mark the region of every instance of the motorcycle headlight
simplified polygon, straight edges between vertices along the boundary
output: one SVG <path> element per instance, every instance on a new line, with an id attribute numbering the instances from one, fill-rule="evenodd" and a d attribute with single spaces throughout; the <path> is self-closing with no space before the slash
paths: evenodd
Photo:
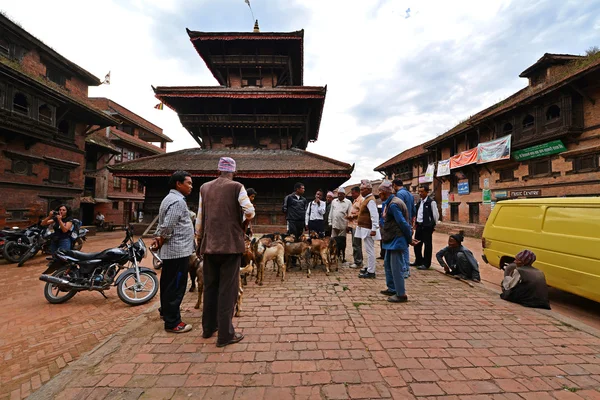
<path id="1" fill-rule="evenodd" d="M 136 244 L 137 244 L 136 248 L 136 252 L 140 260 L 144 258 L 145 258 L 147 252 L 146 250 L 146 246 L 143 240 L 140 238 Z"/>

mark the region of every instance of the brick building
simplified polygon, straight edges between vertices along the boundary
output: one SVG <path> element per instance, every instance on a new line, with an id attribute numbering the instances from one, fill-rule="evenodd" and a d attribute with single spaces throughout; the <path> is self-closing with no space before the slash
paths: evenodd
<path id="1" fill-rule="evenodd" d="M 149 156 L 166 153 L 166 142 L 173 142 L 170 138 L 164 134 L 162 129 L 115 102 L 105 98 L 90 98 L 91 103 L 99 109 L 107 113 L 119 121 L 118 125 L 113 126 L 102 129 L 90 135 L 86 139 L 85 187 L 84 196 L 81 200 L 82 204 L 82 218 L 84 224 L 93 224 L 96 213 L 101 212 L 105 217 L 105 221 L 114 224 L 124 224 L 137 221 L 144 199 L 144 187 L 141 183 L 134 179 L 114 177 L 108 169 L 108 166 Z"/>
<path id="2" fill-rule="evenodd" d="M 59 54 L 0 13 L 0 193 L 0 226 L 26 226 L 64 202 L 72 207 L 75 215 L 79 215 L 80 199 L 84 186 L 85 138 L 92 130 L 116 124 L 117 120 L 92 106 L 87 100 L 89 86 L 97 86 L 101 84 L 99 79 Z"/>
<path id="3" fill-rule="evenodd" d="M 311 197 L 317 189 L 332 190 L 348 179 L 353 169 L 349 164 L 305 151 L 309 142 L 317 140 L 327 87 L 303 86 L 303 31 L 284 33 L 276 32 L 262 33 L 256 24 L 254 32 L 199 32 L 187 30 L 191 42 L 221 86 L 205 87 L 154 87 L 156 98 L 178 113 L 181 123 L 201 147 L 120 164 L 111 168 L 115 176 L 142 180 L 146 187 L 145 215 L 155 215 L 161 200 L 168 191 L 167 180 L 175 169 L 185 169 L 193 175 L 195 188 L 189 199 L 191 208 L 196 207 L 200 185 L 216 176 L 217 163 L 220 156 L 231 156 L 239 163 L 236 178 L 246 186 L 256 189 L 258 193 L 255 203 L 257 207 L 256 229 L 269 231 L 285 229 L 285 217 L 280 209 L 285 195 L 291 193 L 295 182 L 300 181 L 305 184 L 307 197 Z"/>
<path id="4" fill-rule="evenodd" d="M 478 113 L 441 135 L 421 145 L 425 151 L 416 158 L 399 155 L 376 168 L 390 176 L 398 174 L 407 178 L 411 170 L 413 186 L 418 175 L 415 165 L 421 163 L 421 170 L 432 163 L 437 167 L 433 184 L 444 222 L 452 224 L 450 230 L 459 225 L 468 232 L 479 234 L 496 201 L 519 197 L 600 196 L 599 162 L 600 151 L 600 53 L 585 56 L 546 54 L 523 72 L 520 76 L 528 79 L 528 86 L 500 102 Z M 499 144 L 507 142 L 510 153 Z"/>

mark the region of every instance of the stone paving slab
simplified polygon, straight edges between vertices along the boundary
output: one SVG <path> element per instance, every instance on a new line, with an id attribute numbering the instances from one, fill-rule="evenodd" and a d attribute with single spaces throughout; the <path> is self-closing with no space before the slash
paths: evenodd
<path id="1" fill-rule="evenodd" d="M 247 336 L 241 343 L 221 349 L 215 347 L 215 339 L 202 339 L 200 326 L 201 312 L 193 309 L 195 294 L 186 295 L 183 314 L 185 321 L 194 325 L 193 332 L 179 335 L 165 333 L 156 311 L 147 311 L 97 349 L 71 365 L 33 395 L 31 399 L 287 399 L 359 399 L 382 398 L 409 399 L 600 399 L 600 338 L 595 330 L 583 331 L 554 317 L 553 313 L 543 313 L 502 301 L 497 295 L 477 285 L 473 287 L 433 271 L 414 271 L 406 284 L 410 301 L 404 304 L 391 304 L 378 292 L 385 287 L 382 266 L 378 265 L 377 280 L 357 279 L 357 271 L 343 268 L 327 277 L 320 267 L 308 278 L 297 270 L 289 271 L 283 284 L 270 269 L 265 273 L 265 285 L 260 287 L 250 282 L 245 291 L 242 315 L 233 322 Z"/>

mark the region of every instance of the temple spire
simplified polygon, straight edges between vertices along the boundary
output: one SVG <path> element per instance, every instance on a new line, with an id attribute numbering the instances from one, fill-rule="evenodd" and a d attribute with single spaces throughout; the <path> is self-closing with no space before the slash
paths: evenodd
<path id="1" fill-rule="evenodd" d="M 253 32 L 255 33 L 259 33 L 260 31 L 259 27 L 258 20 L 255 20 L 255 22 Z"/>

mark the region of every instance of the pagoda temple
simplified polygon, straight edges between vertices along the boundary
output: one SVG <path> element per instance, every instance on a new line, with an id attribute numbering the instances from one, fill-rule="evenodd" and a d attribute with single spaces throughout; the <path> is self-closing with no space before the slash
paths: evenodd
<path id="1" fill-rule="evenodd" d="M 258 192 L 255 202 L 257 208 L 256 229 L 266 231 L 283 228 L 286 219 L 281 210 L 284 196 L 292 192 L 295 181 L 305 183 L 307 198 L 312 198 L 317 189 L 331 190 L 348 180 L 354 167 L 349 164 L 306 151 L 307 144 L 317 140 L 327 87 L 303 85 L 303 54 L 304 30 L 286 33 L 259 31 L 257 21 L 253 32 L 201 32 L 186 30 L 192 43 L 220 86 L 153 87 L 156 97 L 165 105 L 177 112 L 181 122 L 200 147 L 150 157 L 120 164 L 110 168 L 115 176 L 139 179 L 146 186 L 145 217 L 156 215 L 161 201 L 168 190 L 166 182 L 173 172 L 180 169 L 191 172 L 194 182 L 194 191 L 188 199 L 190 207 L 196 210 L 199 185 L 215 177 L 218 159 L 222 156 L 230 156 L 236 160 L 238 169 L 235 179 Z"/>

